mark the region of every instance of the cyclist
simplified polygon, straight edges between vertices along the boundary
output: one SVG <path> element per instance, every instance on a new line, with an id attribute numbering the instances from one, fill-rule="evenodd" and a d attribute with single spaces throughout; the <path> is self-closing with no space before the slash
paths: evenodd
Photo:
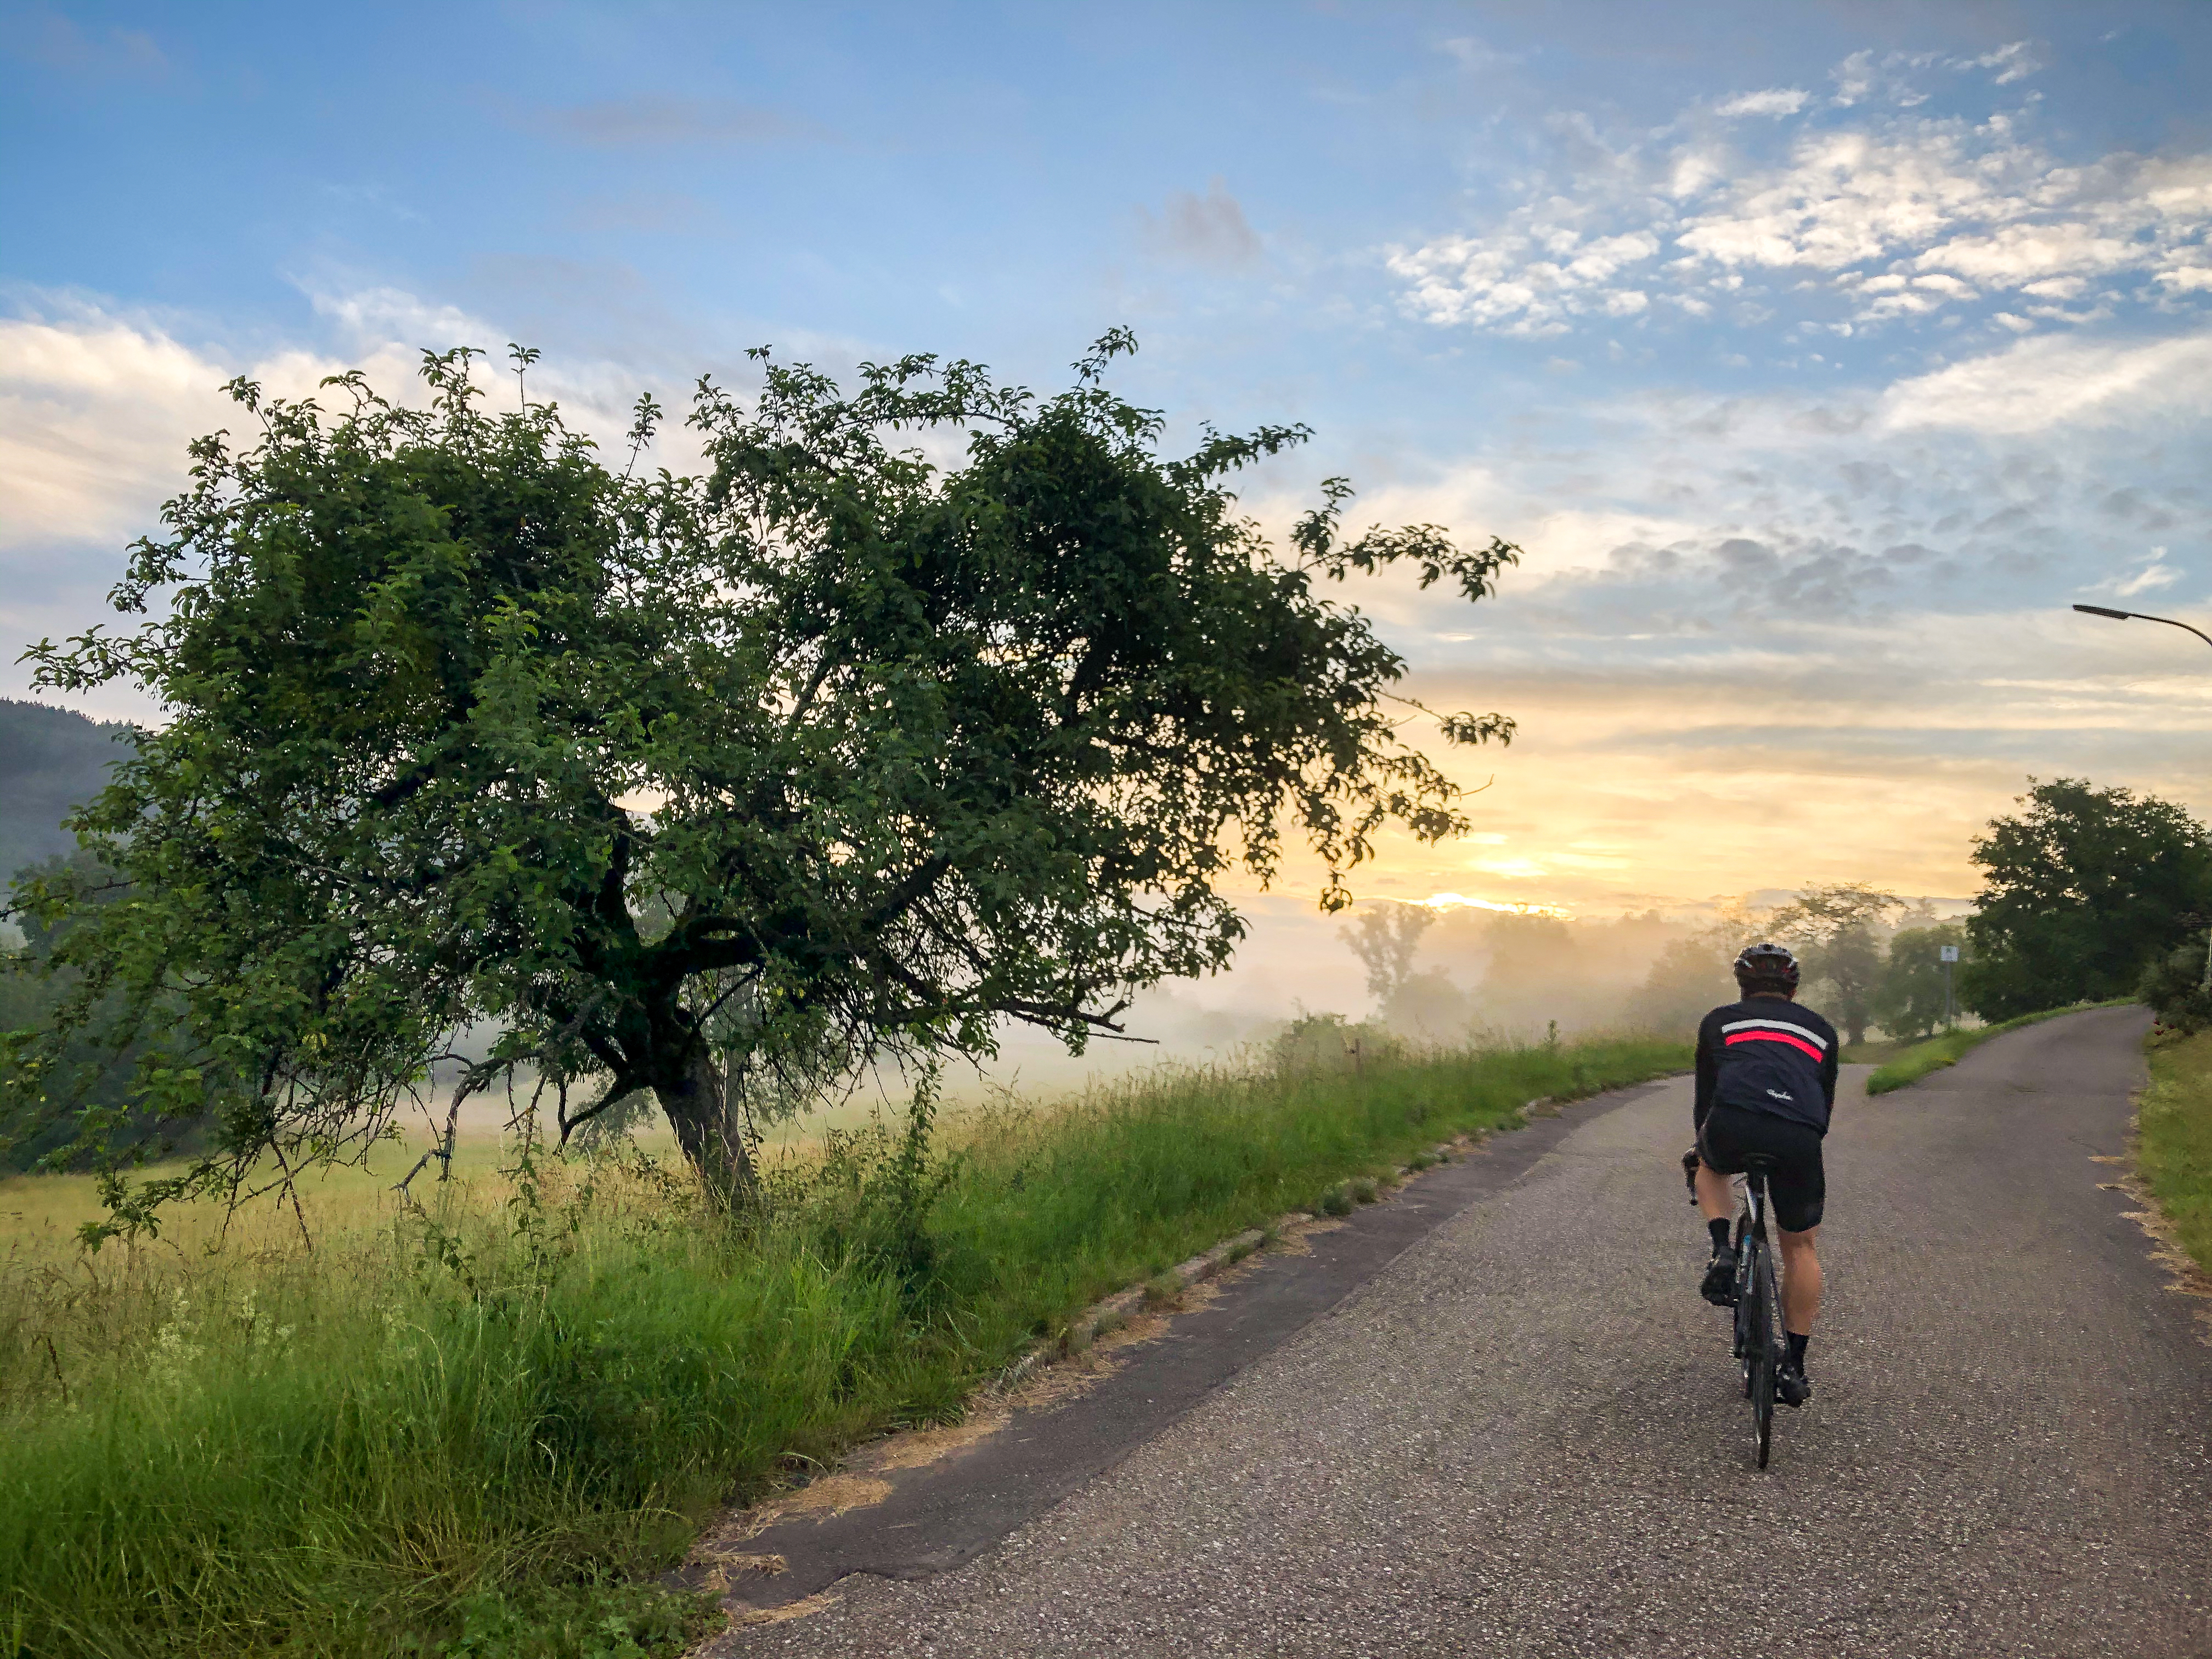
<path id="1" fill-rule="evenodd" d="M 1826 1198 L 1822 1148 L 1838 1084 L 1838 1044 L 1834 1028 L 1819 1014 L 1794 1004 L 1802 973 L 1793 953 L 1779 944 L 1759 943 L 1744 949 L 1733 965 L 1741 999 L 1709 1012 L 1700 1025 L 1695 1058 L 1695 1192 L 1711 1234 L 1711 1255 L 1699 1290 L 1707 1301 L 1723 1307 L 1734 1305 L 1736 1258 L 1729 1237 L 1736 1204 L 1727 1176 L 1743 1171 L 1746 1154 L 1765 1153 L 1773 1158 L 1769 1188 L 1784 1267 L 1783 1312 L 1789 1353 L 1775 1380 L 1778 1397 L 1795 1407 L 1811 1396 L 1805 1370 L 1807 1346 L 1821 1297 L 1822 1277 L 1814 1243 Z"/>

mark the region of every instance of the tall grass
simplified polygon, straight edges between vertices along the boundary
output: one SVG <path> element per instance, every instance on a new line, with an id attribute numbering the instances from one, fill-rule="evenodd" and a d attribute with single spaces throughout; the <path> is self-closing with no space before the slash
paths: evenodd
<path id="1" fill-rule="evenodd" d="M 704 1213 L 688 1183 L 648 1164 L 534 1167 L 510 1186 L 447 1187 L 435 1212 L 338 1231 L 313 1252 L 264 1226 L 210 1256 L 141 1245 L 65 1264 L 25 1255 L 0 1278 L 0 1650 L 45 1656 L 639 1652 L 666 1649 L 691 1627 L 624 1581 L 676 1559 L 714 1505 L 831 1460 L 858 1438 L 898 1424 L 954 1417 L 969 1390 L 1094 1298 L 1452 1133 L 1510 1125 L 1532 1097 L 1571 1097 L 1683 1067 L 1683 1044 L 1624 1039 L 1413 1060 L 1376 1070 L 1164 1073 L 1048 1111 L 1001 1105 L 951 1121 L 930 1144 L 907 1125 L 843 1136 L 778 1165 L 761 1206 L 731 1221 Z"/>
<path id="2" fill-rule="evenodd" d="M 2154 1035 L 2147 1046 L 2151 1080 L 2139 1103 L 2136 1154 L 2142 1179 L 2172 1226 L 2174 1237 L 2198 1267 L 2212 1274 L 2212 1031 L 2184 1036 Z"/>

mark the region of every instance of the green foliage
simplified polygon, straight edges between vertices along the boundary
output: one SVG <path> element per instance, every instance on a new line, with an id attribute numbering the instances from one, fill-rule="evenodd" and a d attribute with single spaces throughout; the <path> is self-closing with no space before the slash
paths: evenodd
<path id="1" fill-rule="evenodd" d="M 1874 1003 L 1885 959 L 1880 930 L 1885 918 L 1902 903 L 1894 896 L 1862 883 L 1852 882 L 1816 885 L 1774 913 L 1767 924 L 1774 936 L 1798 946 L 1808 1000 L 1817 985 L 1821 1011 L 1846 1032 L 1849 1043 L 1860 1043 L 1875 1016 Z"/>
<path id="2" fill-rule="evenodd" d="M 489 1592 L 462 1599 L 453 1609 L 459 1633 L 435 1647 L 438 1659 L 676 1659 L 701 1638 L 722 1626 L 725 1618 L 711 1595 L 668 1592 L 651 1584 L 594 1582 L 576 1585 L 531 1585 L 517 1592 Z"/>
<path id="3" fill-rule="evenodd" d="M 2140 999 L 2152 1007 L 2160 1025 L 2185 1033 L 2195 1033 L 2212 1027 L 2212 971 L 2208 971 L 2206 937 L 2193 937 L 2148 966 L 2137 988 Z"/>
<path id="4" fill-rule="evenodd" d="M 2032 785 L 2020 816 L 1994 819 L 1972 854 L 1986 878 L 1968 929 L 1977 957 L 1960 972 L 1960 990 L 1966 1006 L 1993 1020 L 2072 1002 L 2130 996 L 2148 964 L 2175 950 L 2212 904 L 2212 837 L 2183 807 L 2123 788 L 2099 789 L 2081 780 L 2061 779 Z"/>
<path id="5" fill-rule="evenodd" d="M 1300 427 L 1207 437 L 1185 459 L 1155 453 L 1162 422 L 1100 383 L 1120 332 L 1080 364 L 1074 389 L 1046 399 L 924 356 L 864 368 L 857 392 L 766 357 L 754 399 L 702 382 L 690 416 L 711 465 L 706 477 L 632 476 L 660 412 L 641 399 L 630 468 L 614 471 L 543 402 L 495 418 L 481 410 L 467 351 L 427 356 L 428 410 L 389 404 L 356 374 L 331 380 L 345 413 L 231 388 L 261 433 L 242 450 L 218 434 L 192 446 L 193 487 L 165 509 L 166 535 L 138 544 L 115 602 L 127 614 L 166 603 L 161 621 L 33 650 L 40 685 L 70 693 L 128 679 L 159 700 L 163 718 L 76 825 L 133 889 L 57 952 L 78 975 L 53 1033 L 15 1046 L 18 1109 L 65 1115 L 87 1082 L 62 1048 L 93 1004 L 117 997 L 133 1017 L 179 999 L 186 1037 L 153 1042 L 134 1067 L 130 1112 L 149 1120 L 213 1115 L 214 1151 L 185 1176 L 114 1193 L 118 1225 L 144 1224 L 165 1198 L 226 1188 L 273 1151 L 288 1164 L 360 1154 L 471 1025 L 501 1033 L 491 1054 L 465 1067 L 464 1094 L 527 1064 L 544 1079 L 560 1135 L 640 1089 L 653 1091 L 699 1170 L 725 1193 L 750 1180 L 750 1145 L 725 1081 L 823 1077 L 878 1054 L 988 1053 L 1000 1021 L 1029 1021 L 1079 1048 L 1146 984 L 1221 967 L 1243 932 L 1224 877 L 1271 875 L 1290 833 L 1329 872 L 1325 904 L 1393 822 L 1430 841 L 1465 830 L 1455 787 L 1395 731 L 1401 659 L 1323 585 L 1401 562 L 1478 600 L 1517 551 L 1502 541 L 1463 551 L 1437 526 L 1345 533 L 1348 484 L 1332 479 L 1279 551 L 1237 508 L 1229 475 L 1304 440 Z M 929 432 L 966 442 L 964 459 L 942 470 L 901 444 Z M 51 919 L 83 904 L 76 884 L 34 883 L 32 908 Z M 1509 739 L 1501 715 L 1448 718 L 1454 740 Z M 90 1143 L 115 1136 L 112 1112 L 82 1120 Z"/>
<path id="6" fill-rule="evenodd" d="M 483 1653 L 577 1650 L 617 1613 L 641 1649 L 663 1614 L 605 1588 L 672 1564 L 714 1501 L 822 1463 L 885 1426 L 957 1418 L 969 1389 L 1095 1300 L 1313 1199 L 1455 1133 L 1510 1125 L 1530 1097 L 1571 1097 L 1687 1066 L 1686 1045 L 1615 1040 L 1416 1060 L 1359 1074 L 1181 1073 L 1126 1085 L 1051 1115 L 1000 1109 L 969 1125 L 956 1159 L 906 1152 L 913 1128 L 881 1125 L 734 1221 L 702 1219 L 688 1180 L 660 1190 L 649 1167 L 586 1177 L 493 1214 L 446 1212 L 301 1258 L 182 1260 L 144 1245 L 99 1255 L 51 1285 L 10 1267 L 0 1279 L 0 1632 L 19 1626 L 30 1651 L 116 1659 L 293 1651 L 362 1657 L 461 1640 Z M 919 1296 L 875 1218 L 905 1204 L 926 1192 L 928 1291 Z"/>
<path id="7" fill-rule="evenodd" d="M 1869 1095 L 1880 1095 L 1906 1086 L 1936 1071 L 1954 1065 L 1968 1053 L 1990 1039 L 2003 1033 L 2087 1007 L 2127 1006 L 2132 1000 L 2124 998 L 2102 1003 L 2076 1005 L 2021 1015 L 1999 1024 L 1948 1031 L 1895 1054 L 1870 1074 L 1866 1085 Z"/>
<path id="8" fill-rule="evenodd" d="M 1328 1074 L 1359 1072 L 1367 1066 L 1394 1064 L 1411 1052 L 1409 1043 L 1386 1027 L 1370 1022 L 1352 1022 L 1334 1012 L 1301 1013 L 1277 1033 L 1267 1047 L 1267 1064 L 1278 1073 Z"/>
<path id="9" fill-rule="evenodd" d="M 1946 1006 L 1946 968 L 1940 957 L 1943 946 L 1960 949 L 1963 964 L 1970 941 L 1963 922 L 1947 922 L 1927 927 L 1902 928 L 1890 939 L 1887 957 L 1870 1000 L 1871 1013 L 1882 1030 L 1899 1038 L 1923 1037 L 1944 1022 Z M 1956 1012 L 1955 985 L 1952 1000 Z M 1955 976 L 1959 964 L 1949 969 Z"/>
<path id="10" fill-rule="evenodd" d="M 2198 1034 L 2183 1039 L 2154 1038 L 2148 1048 L 2151 1081 L 2139 1104 L 2136 1158 L 2142 1179 L 2173 1228 L 2173 1237 L 2201 1270 L 2212 1273 L 2212 1035 Z"/>

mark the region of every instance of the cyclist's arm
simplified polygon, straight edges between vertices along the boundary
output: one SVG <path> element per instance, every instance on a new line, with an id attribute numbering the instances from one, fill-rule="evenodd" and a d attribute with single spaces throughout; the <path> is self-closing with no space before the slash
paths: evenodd
<path id="1" fill-rule="evenodd" d="M 1832 1037 L 1823 1055 L 1820 1068 L 1820 1079 L 1827 1107 L 1832 1110 L 1837 1091 L 1839 1074 L 1839 1037 Z"/>
<path id="2" fill-rule="evenodd" d="M 1693 1123 L 1700 1129 L 1711 1109 L 1717 1074 L 1717 1046 L 1711 1015 L 1700 1024 L 1695 1054 Z"/>

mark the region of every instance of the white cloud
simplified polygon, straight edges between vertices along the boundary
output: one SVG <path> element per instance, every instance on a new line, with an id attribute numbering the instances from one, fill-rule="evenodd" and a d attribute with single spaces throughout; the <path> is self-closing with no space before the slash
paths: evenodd
<path id="1" fill-rule="evenodd" d="M 1392 255 L 1389 268 L 1413 283 L 1411 304 L 1429 320 L 1495 327 L 1505 332 L 1536 336 L 1565 331 L 1570 319 L 1587 313 L 1623 315 L 1621 295 L 1636 293 L 1625 305 L 1626 313 L 1644 309 L 1644 295 L 1613 283 L 1626 269 L 1650 260 L 1660 250 L 1659 240 L 1647 231 L 1590 238 L 1569 227 L 1531 214 L 1518 226 L 1493 239 L 1448 237 L 1411 253 Z"/>
<path id="2" fill-rule="evenodd" d="M 1957 363 L 1893 386 L 1882 398 L 1879 427 L 1887 432 L 1936 428 L 1960 428 L 1987 434 L 2028 434 L 2069 423 L 2116 423 L 2167 414 L 2201 416 L 2212 411 L 2212 331 L 2198 333 L 2136 345 L 2052 337 L 2022 339 L 2002 351 Z"/>
<path id="3" fill-rule="evenodd" d="M 1838 271 L 1929 240 L 1952 223 L 1989 211 L 1994 187 L 2021 165 L 2018 153 L 2002 147 L 1978 149 L 1952 123 L 1916 122 L 1883 135 L 1860 131 L 1808 131 L 1798 138 L 1784 167 L 1733 181 L 1709 210 L 1685 218 L 1676 239 L 1681 247 L 1723 265 Z"/>
<path id="4" fill-rule="evenodd" d="M 241 373 L 278 398 L 320 398 L 323 377 L 359 367 L 386 395 L 403 399 L 416 392 L 419 351 L 423 346 L 503 344 L 505 331 L 479 319 L 389 287 L 310 294 L 316 312 L 336 326 L 332 350 L 295 346 L 240 356 L 186 343 L 158 321 L 79 302 L 52 301 L 43 314 L 0 319 L 0 551 L 98 544 L 116 552 L 100 580 L 112 580 L 124 543 L 155 527 L 160 504 L 185 486 L 188 441 L 218 428 L 245 433 L 252 418 L 222 392 L 223 384 Z M 627 402 L 640 388 L 633 374 L 588 362 L 545 364 L 532 372 L 532 396 L 559 398 L 573 422 L 608 444 L 628 428 Z M 480 378 L 511 393 L 514 381 L 495 380 L 504 366 L 495 358 L 478 366 Z M 679 430 L 671 434 L 671 465 L 684 465 L 687 439 Z M 667 404 L 682 389 L 657 384 L 651 387 Z"/>
<path id="5" fill-rule="evenodd" d="M 2009 43 L 1980 57 L 1954 61 L 1954 67 L 1996 70 L 1994 81 L 1998 85 L 2010 84 L 2037 72 L 2044 66 L 2031 42 L 2022 40 Z"/>
<path id="6" fill-rule="evenodd" d="M 2187 572 L 2166 562 L 2166 548 L 2159 545 L 2136 562 L 2138 567 L 2131 573 L 2098 589 L 2116 598 L 2130 599 L 2174 585 L 2184 579 Z"/>
<path id="7" fill-rule="evenodd" d="M 427 302 L 410 292 L 386 286 L 331 291 L 310 284 L 307 295 L 315 312 L 340 326 L 349 343 L 376 349 L 396 343 L 441 349 L 459 343 L 487 348 L 500 337 L 498 328 L 455 307 Z"/>
<path id="8" fill-rule="evenodd" d="M 1864 100 L 1874 92 L 1876 82 L 1873 52 L 1863 50 L 1848 56 L 1831 74 L 1837 88 L 1834 100 L 1837 104 L 1848 106 Z"/>
<path id="9" fill-rule="evenodd" d="M 2124 270 L 2142 262 L 2142 245 L 2078 220 L 2008 225 L 1986 234 L 1954 238 L 1912 258 L 1914 269 L 1948 270 L 1990 285 L 2026 289 L 2032 281 L 2039 291 L 2049 292 L 2051 280 L 2063 280 L 2066 273 L 2102 274 Z"/>
<path id="10" fill-rule="evenodd" d="M 151 527 L 159 502 L 184 483 L 184 441 L 192 434 L 222 424 L 234 409 L 217 390 L 228 375 L 221 367 L 151 326 L 93 311 L 50 319 L 0 319 L 0 547 L 126 538 Z"/>
<path id="11" fill-rule="evenodd" d="M 1905 322 L 1987 301 L 2018 322 L 2080 322 L 2087 313 L 2063 308 L 2097 287 L 2132 284 L 2138 301 L 2169 306 L 2212 289 L 2212 154 L 2156 158 L 2115 152 L 2081 166 L 2065 162 L 2023 135 L 2019 118 L 1998 112 L 1979 121 L 1916 115 L 1822 112 L 1796 88 L 1741 94 L 1713 107 L 1715 115 L 1771 115 L 1782 130 L 1743 149 L 1717 137 L 1693 108 L 1674 128 L 1612 147 L 1582 118 L 1555 121 L 1577 161 L 1571 178 L 1530 179 L 1520 201 L 1486 231 L 1448 234 L 1387 256 L 1409 312 L 1429 321 L 1534 337 L 1565 332 L 1583 318 L 1637 316 L 1663 297 L 1693 316 L 1733 307 L 1740 325 L 1757 321 L 1748 304 L 1755 293 L 1809 321 Z M 1874 61 L 1861 53 L 1837 71 L 1851 105 L 1872 96 L 1879 76 L 1938 64 L 1934 58 Z M 2023 42 L 1982 57 L 1942 63 L 1948 70 L 1993 69 L 2000 84 L 2029 71 L 2033 57 Z M 2041 310 L 2002 296 L 2017 292 L 2045 301 Z"/>
<path id="12" fill-rule="evenodd" d="M 92 543 L 115 546 L 154 527 L 160 504 L 186 483 L 186 444 L 216 428 L 245 431 L 252 421 L 221 388 L 241 373 L 276 397 L 317 397 L 323 377 L 358 366 L 388 395 L 403 397 L 413 389 L 418 344 L 492 342 L 498 331 L 452 308 L 429 306 L 399 290 L 376 288 L 349 294 L 311 295 L 317 311 L 339 326 L 338 352 L 291 347 L 245 357 L 186 344 L 158 321 L 79 302 L 56 301 L 42 314 L 0 319 L 0 550 Z"/>
<path id="13" fill-rule="evenodd" d="M 1798 113 L 1807 103 L 1809 94 L 1801 88 L 1773 88 L 1736 95 L 1717 105 L 1714 112 L 1720 117 L 1731 118 L 1747 116 L 1781 117 Z"/>

